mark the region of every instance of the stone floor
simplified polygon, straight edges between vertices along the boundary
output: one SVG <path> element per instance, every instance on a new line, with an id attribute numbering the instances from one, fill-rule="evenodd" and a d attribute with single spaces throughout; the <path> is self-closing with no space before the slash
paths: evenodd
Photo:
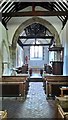
<path id="1" fill-rule="evenodd" d="M 5 108 L 8 112 L 8 117 L 11 118 L 50 118 L 54 119 L 52 118 L 57 118 L 56 109 L 55 100 L 46 100 L 46 96 L 44 92 L 43 86 L 43 82 L 30 82 L 30 85 L 27 97 L 26 98 L 23 102 L 23 100 L 19 101 L 20 100 L 16 100 L 13 98 L 11 99 L 7 98 L 2 101 L 2 109 L 5 110 Z"/>

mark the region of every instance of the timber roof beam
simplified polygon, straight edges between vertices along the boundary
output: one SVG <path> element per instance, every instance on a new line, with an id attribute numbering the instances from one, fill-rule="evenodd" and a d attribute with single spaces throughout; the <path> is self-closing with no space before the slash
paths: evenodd
<path id="1" fill-rule="evenodd" d="M 30 11 L 26 12 L 28 11 L 20 12 L 12 12 L 10 13 L 11 12 L 6 13 L 2 13 L 2 16 L 5 17 L 19 17 L 32 16 L 68 16 L 68 10 L 66 11 Z"/>

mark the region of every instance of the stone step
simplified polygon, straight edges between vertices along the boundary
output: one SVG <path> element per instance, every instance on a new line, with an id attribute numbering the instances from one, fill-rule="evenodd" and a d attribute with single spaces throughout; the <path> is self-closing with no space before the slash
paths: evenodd
<path id="1" fill-rule="evenodd" d="M 43 79 L 41 78 L 29 78 L 29 82 L 43 82 Z"/>

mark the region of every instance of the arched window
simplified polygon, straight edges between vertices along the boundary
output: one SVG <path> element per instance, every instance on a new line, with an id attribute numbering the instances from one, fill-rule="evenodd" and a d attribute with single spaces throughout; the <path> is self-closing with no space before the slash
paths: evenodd
<path id="1" fill-rule="evenodd" d="M 41 46 L 31 46 L 30 49 L 30 60 L 35 59 L 41 59 L 42 61 L 43 55 L 43 47 Z M 40 42 L 38 41 L 36 41 L 36 44 L 40 44 Z M 34 42 L 33 43 L 34 45 Z"/>

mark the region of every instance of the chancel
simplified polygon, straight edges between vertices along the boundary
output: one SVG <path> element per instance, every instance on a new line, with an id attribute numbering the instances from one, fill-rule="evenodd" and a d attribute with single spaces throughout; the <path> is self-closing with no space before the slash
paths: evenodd
<path id="1" fill-rule="evenodd" d="M 18 0 L 14 1 L 10 0 L 1 0 L 0 5 L 1 9 L 0 10 L 0 14 L 1 18 L 0 23 L 0 119 L 3 120 L 3 119 L 7 120 L 11 118 L 12 119 L 20 119 L 24 120 L 24 118 L 41 118 L 48 119 L 46 118 L 68 120 L 68 51 L 68 0 L 56 0 L 44 2 L 46 1 L 44 0 L 41 3 L 41 0 L 37 1 L 23 1 Z"/>

